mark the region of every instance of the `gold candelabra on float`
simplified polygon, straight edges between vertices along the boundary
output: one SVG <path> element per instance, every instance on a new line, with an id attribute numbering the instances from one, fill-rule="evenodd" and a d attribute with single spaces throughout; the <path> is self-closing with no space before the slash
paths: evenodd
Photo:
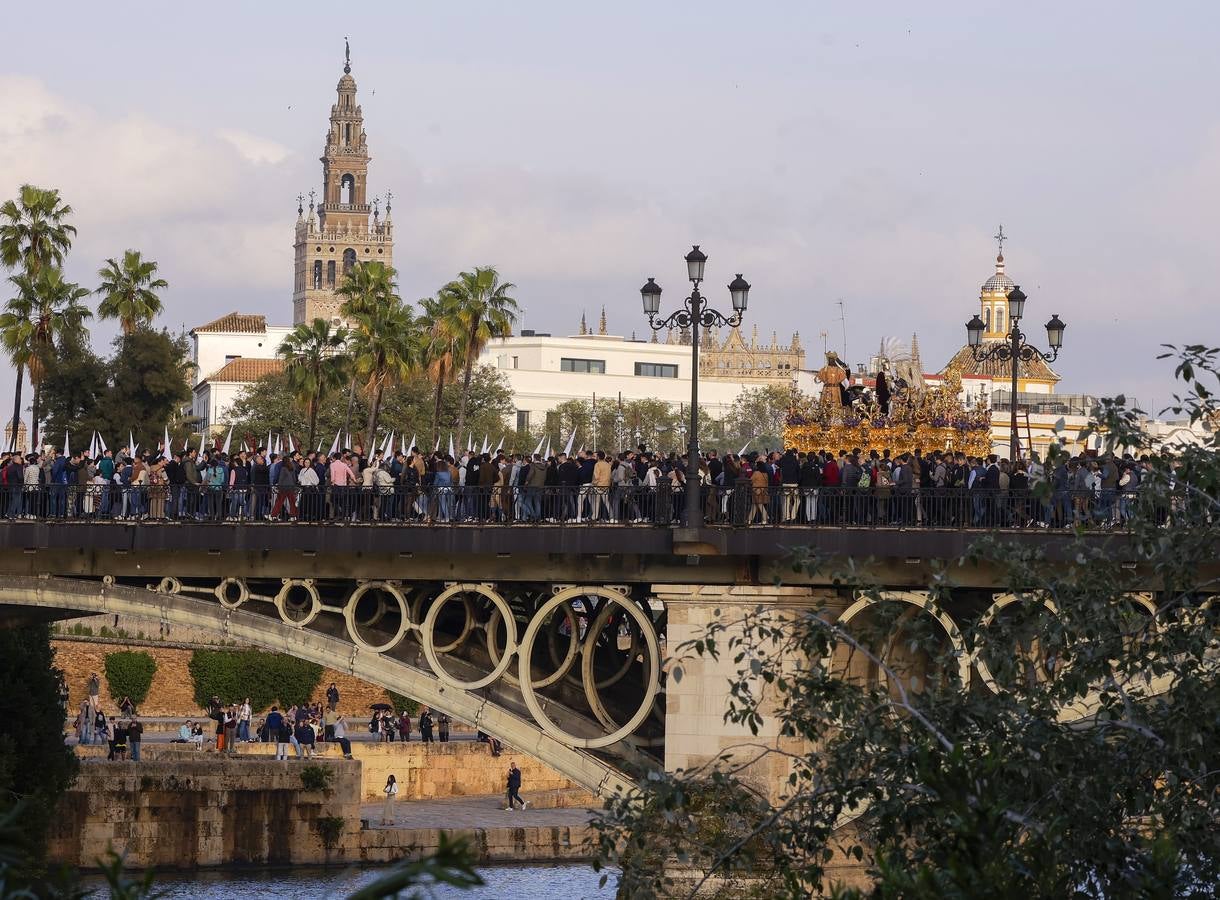
<path id="1" fill-rule="evenodd" d="M 850 405 L 844 405 L 840 385 L 846 378 L 846 370 L 833 353 L 829 353 L 827 366 L 817 372 L 823 388 L 817 399 L 794 391 L 792 404 L 784 431 L 784 445 L 804 452 L 855 448 L 890 450 L 894 455 L 919 449 L 926 453 L 935 450 L 961 451 L 969 455 L 982 456 L 991 452 L 991 410 L 977 407 L 968 408 L 960 396 L 962 379 L 955 366 L 946 370 L 940 384 L 930 390 L 898 389 L 890 399 L 888 415 L 883 413 L 876 397 L 855 399 Z"/>

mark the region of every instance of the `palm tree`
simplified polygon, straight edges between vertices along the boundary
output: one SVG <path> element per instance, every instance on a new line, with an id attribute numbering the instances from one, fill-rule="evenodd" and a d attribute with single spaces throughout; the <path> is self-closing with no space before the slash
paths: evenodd
<path id="1" fill-rule="evenodd" d="M 347 380 L 350 360 L 344 351 L 349 332 L 341 326 L 332 330 L 330 323 L 317 317 L 311 324 L 300 323 L 285 339 L 277 351 L 279 356 L 284 359 L 288 383 L 298 402 L 303 403 L 308 411 L 309 421 L 307 447 L 313 447 L 320 404 L 325 396 L 342 387 Z"/>
<path id="2" fill-rule="evenodd" d="M 508 293 L 516 288 L 511 282 L 500 282 L 498 273 L 494 267 L 476 267 L 473 272 L 463 272 L 441 291 L 457 301 L 464 334 L 463 348 L 464 366 L 463 389 L 460 397 L 457 430 L 459 434 L 463 433 L 473 364 L 491 338 L 509 336 L 518 313 L 518 304 Z"/>
<path id="3" fill-rule="evenodd" d="M 350 320 L 361 314 L 376 311 L 379 307 L 395 302 L 402 303 L 397 293 L 396 270 L 379 262 L 358 263 L 346 272 L 335 293 L 344 300 L 341 313 Z M 343 432 L 349 434 L 354 404 L 357 378 L 354 373 L 349 388 L 349 397 Z M 371 433 L 366 440 L 372 441 Z"/>
<path id="4" fill-rule="evenodd" d="M 426 368 L 430 377 L 435 384 L 435 392 L 433 426 L 433 441 L 438 440 L 443 387 L 453 381 L 456 374 L 456 364 L 461 355 L 464 333 L 463 324 L 460 317 L 457 299 L 442 291 L 436 298 L 426 298 L 419 300 L 423 311 L 421 326 L 423 337 L 422 367 Z"/>
<path id="5" fill-rule="evenodd" d="M 93 313 L 78 302 L 91 294 L 89 290 L 64 279 L 62 271 L 57 268 L 43 268 L 36 279 L 23 273 L 9 277 L 9 281 L 16 289 L 16 295 L 7 302 L 4 313 L 0 315 L 0 339 L 9 355 L 16 363 L 28 369 L 33 390 L 31 446 L 38 448 L 38 437 L 40 397 L 39 391 L 47 360 L 54 352 L 56 343 L 62 336 L 74 332 L 88 333 L 83 323 Z"/>
<path id="6" fill-rule="evenodd" d="M 76 228 L 63 222 L 73 211 L 70 205 L 61 202 L 58 191 L 26 184 L 21 186 L 17 199 L 0 204 L 0 263 L 10 269 L 21 268 L 23 274 L 36 281 L 43 268 L 62 266 L 65 255 L 70 248 Z M 12 430 L 12 444 L 15 448 L 19 427 L 23 376 L 28 360 L 19 350 L 10 351 L 10 358 L 17 370 Z"/>
<path id="7" fill-rule="evenodd" d="M 142 325 L 147 325 L 162 309 L 162 303 L 156 292 L 168 288 L 168 281 L 155 277 L 158 267 L 156 262 L 143 259 L 139 251 L 126 250 L 120 263 L 113 258 L 107 259 L 105 266 L 99 270 L 98 276 L 102 281 L 96 292 L 104 297 L 98 308 L 99 318 L 104 319 L 119 319 L 124 335 L 128 335 Z"/>
<path id="8" fill-rule="evenodd" d="M 387 385 L 402 382 L 417 368 L 420 357 L 420 326 L 408 307 L 397 298 L 352 315 L 354 328 L 350 348 L 356 377 L 364 382 L 369 395 L 369 413 L 366 432 L 367 440 L 371 442 L 375 436 L 384 390 Z"/>

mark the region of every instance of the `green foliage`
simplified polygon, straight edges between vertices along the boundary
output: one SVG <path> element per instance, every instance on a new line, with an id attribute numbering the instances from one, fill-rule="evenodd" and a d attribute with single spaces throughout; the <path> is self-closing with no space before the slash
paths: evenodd
<path id="1" fill-rule="evenodd" d="M 97 293 L 103 297 L 97 310 L 101 319 L 119 319 L 124 334 L 130 334 L 139 327 L 147 326 L 162 311 L 162 302 L 157 292 L 168 288 L 168 282 L 156 276 L 158 265 L 155 261 L 143 259 L 140 251 L 126 250 L 121 261 L 111 257 L 97 274 L 101 281 Z"/>
<path id="2" fill-rule="evenodd" d="M 193 682 L 195 701 L 205 709 L 211 697 L 216 696 L 223 703 L 239 702 L 246 697 L 250 698 L 252 708 L 261 711 L 276 703 L 284 706 L 306 704 L 321 681 L 322 666 L 289 656 L 251 649 L 237 650 L 194 650 L 188 666 Z"/>
<path id="3" fill-rule="evenodd" d="M 319 833 L 323 846 L 328 853 L 334 849 L 343 833 L 346 823 L 342 817 L 332 815 L 318 818 L 315 825 Z"/>
<path id="4" fill-rule="evenodd" d="M 334 777 L 334 770 L 327 766 L 314 764 L 305 766 L 300 772 L 300 776 L 304 789 L 308 791 L 320 791 L 329 793 L 331 789 L 331 783 Z"/>
<path id="5" fill-rule="evenodd" d="M 104 669 L 110 694 L 118 701 L 127 696 L 138 706 L 146 699 L 157 667 L 155 660 L 149 653 L 141 651 L 120 651 L 106 654 L 104 661 Z"/>
<path id="6" fill-rule="evenodd" d="M 761 451 L 782 448 L 782 438 L 785 421 L 792 404 L 794 395 L 793 389 L 787 384 L 745 388 L 734 401 L 729 412 L 719 425 L 721 430 L 721 442 L 724 452 L 736 453 L 749 442 L 749 451 Z"/>
<path id="7" fill-rule="evenodd" d="M 236 441 L 239 435 L 262 441 L 268 431 L 289 432 L 300 438 L 308 432 L 308 416 L 295 400 L 286 375 L 270 375 L 243 390 L 232 406 Z M 421 448 L 431 450 L 433 385 L 425 374 L 413 374 L 402 384 L 386 388 L 380 417 L 382 433 L 391 428 L 404 441 L 414 433 Z M 512 392 L 504 375 L 491 366 L 479 366 L 474 369 L 468 401 L 467 428 L 480 443 L 486 433 L 494 443 L 505 433 L 505 421 L 514 411 Z M 343 426 L 347 405 L 346 391 L 325 395 L 319 405 L 316 448 L 319 442 L 323 451 L 329 448 L 334 435 Z M 442 444 L 446 444 L 448 435 L 456 426 L 460 385 L 450 384 L 442 389 Z M 368 407 L 364 391 L 358 391 L 352 417 L 353 424 L 367 421 Z M 352 440 L 363 439 L 357 432 Z M 511 440 L 506 439 L 505 446 L 510 448 Z"/>
<path id="8" fill-rule="evenodd" d="M 1101 402 L 1094 419 L 1104 452 L 1129 449 L 1148 458 L 1139 506 L 1125 533 L 1101 537 L 1068 532 L 1054 559 L 1000 536 L 983 536 L 965 553 L 964 566 L 998 572 L 995 594 L 953 583 L 953 569 L 936 573 L 927 586 L 932 612 L 951 613 L 960 630 L 960 643 L 947 640 L 939 623 L 868 580 L 858 560 L 840 567 L 805 552 L 789 560 L 799 583 L 834 583 L 842 601 L 826 608 L 784 612 L 765 606 L 717 623 L 673 649 L 675 681 L 684 658 L 713 657 L 732 667 L 724 707 L 728 724 L 761 736 L 759 741 L 692 771 L 650 774 L 633 795 L 614 798 L 597 824 L 602 864 L 621 868 L 620 895 L 652 898 L 672 889 L 660 860 L 676 859 L 698 880 L 760 876 L 768 897 L 806 897 L 831 890 L 833 859 L 859 861 L 877 884 L 868 897 L 1210 897 L 1220 880 L 1216 747 L 1220 745 L 1220 608 L 1213 568 L 1220 542 L 1220 436 L 1214 429 L 1200 446 L 1161 447 L 1123 397 Z M 1185 389 L 1173 406 L 1194 421 L 1219 420 L 1220 351 L 1193 345 L 1173 352 Z M 761 803 L 749 766 L 791 773 L 776 804 Z M 872 601 L 866 612 L 847 625 L 835 620 L 848 598 Z M 961 679 L 977 660 L 987 663 L 996 688 Z M 981 613 L 1003 593 L 1016 599 L 991 619 Z M 1047 469 L 1061 463 L 1054 449 Z"/>
<path id="9" fill-rule="evenodd" d="M 49 362 L 41 392 L 42 402 L 48 411 L 48 433 L 60 441 L 65 430 L 70 431 L 72 447 L 86 449 L 94 429 L 102 434 L 111 450 L 126 443 L 129 430 L 142 447 L 158 448 L 167 422 L 178 421 L 180 408 L 190 400 L 189 375 L 189 349 L 185 336 L 172 336 L 167 332 L 141 328 L 116 338 L 114 355 L 101 361 L 80 341 L 65 343 L 62 357 Z M 172 441 L 179 445 L 190 428 L 184 421 L 170 431 Z"/>
<path id="10" fill-rule="evenodd" d="M 443 884 L 462 889 L 484 886 L 484 882 L 474 868 L 475 856 L 469 842 L 464 838 L 452 838 L 441 830 L 436 851 L 432 855 L 412 860 L 409 853 L 375 880 L 351 895 L 348 900 L 381 900 L 387 898 L 404 896 L 410 900 L 434 896 L 433 888 Z"/>
<path id="11" fill-rule="evenodd" d="M 0 683 L 9 687 L 0 693 L 0 807 L 0 816 L 20 805 L 25 809 L 20 821 L 28 842 L 30 868 L 36 868 L 42 859 L 47 828 L 59 798 L 75 777 L 77 762 L 71 750 L 64 745 L 64 712 L 60 701 L 61 671 L 55 668 L 49 628 L 44 624 L 0 629 Z"/>
<path id="12" fill-rule="evenodd" d="M 392 691 L 386 691 L 394 711 L 399 714 L 406 712 L 412 716 L 416 715 L 422 706 L 418 701 Z"/>

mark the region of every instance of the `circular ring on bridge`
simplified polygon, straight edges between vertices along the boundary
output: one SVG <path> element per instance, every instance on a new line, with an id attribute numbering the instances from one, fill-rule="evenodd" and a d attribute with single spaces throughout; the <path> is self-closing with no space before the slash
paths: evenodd
<path id="1" fill-rule="evenodd" d="M 420 640 L 426 658 L 434 674 L 444 683 L 462 690 L 475 690 L 493 683 L 505 673 L 518 649 L 516 623 L 507 601 L 496 591 L 484 584 L 470 583 L 460 583 L 451 586 L 441 593 L 431 605 L 421 627 Z M 462 596 L 466 609 L 466 622 L 462 634 L 458 640 L 444 648 L 438 648 L 434 642 L 434 631 L 439 614 L 444 605 L 455 596 L 471 593 L 481 595 L 492 603 L 504 619 L 507 635 L 505 654 L 488 674 L 477 680 L 465 681 L 454 678 L 441 665 L 438 653 L 457 647 L 473 628 L 474 615 L 468 597 Z"/>
<path id="2" fill-rule="evenodd" d="M 602 726 L 612 730 L 617 726 L 605 707 L 600 696 L 600 688 L 617 683 L 630 669 L 638 649 L 638 627 L 633 631 L 630 646 L 618 671 L 603 681 L 597 681 L 594 666 L 598 638 L 609 621 L 614 604 L 605 601 L 587 631 L 582 647 L 581 680 L 587 703 Z M 611 637 L 613 649 L 617 650 L 617 625 Z"/>
<path id="3" fill-rule="evenodd" d="M 565 677 L 572 667 L 580 649 L 579 640 L 577 633 L 579 625 L 570 603 L 564 603 L 563 608 L 572 628 L 566 653 L 562 660 L 558 659 L 554 628 L 548 628 L 548 645 L 552 659 L 557 665 L 556 670 L 544 678 L 532 681 L 535 689 L 547 687 Z M 498 606 L 487 624 L 488 640 L 488 651 L 494 664 L 500 663 L 500 651 L 495 641 L 495 631 L 502 616 Z M 507 673 L 503 676 L 507 683 L 516 686 L 518 682 L 517 676 Z"/>
<path id="4" fill-rule="evenodd" d="M 982 654 L 985 645 L 981 642 L 969 655 L 969 663 L 978 673 L 984 685 L 993 693 L 998 694 L 1000 689 L 988 664 Z M 989 626 L 1003 609 L 1024 599 L 1019 594 L 1007 593 L 997 597 L 978 620 L 976 631 L 980 633 Z M 1058 615 L 1057 607 L 1050 599 L 1043 597 L 1036 601 L 1053 615 Z"/>
<path id="5" fill-rule="evenodd" d="M 176 594 L 180 593 L 182 587 L 181 582 L 178 578 L 170 576 L 162 578 L 157 588 L 158 593 L 171 594 Z"/>
<path id="6" fill-rule="evenodd" d="M 321 611 L 322 605 L 319 593 L 312 579 L 284 579 L 283 583 L 273 602 L 283 622 L 293 627 L 302 628 L 311 623 Z M 288 599 L 295 588 L 301 588 L 307 592 L 309 599 L 309 609 L 301 619 L 294 619 L 290 617 Z"/>
<path id="7" fill-rule="evenodd" d="M 347 599 L 343 608 L 343 615 L 348 635 L 355 644 L 364 650 L 376 653 L 386 652 L 398 644 L 407 632 L 411 624 L 407 601 L 396 583 L 385 581 L 368 581 L 358 585 Z M 368 641 L 360 634 L 356 616 L 357 605 L 365 593 L 374 589 L 379 590 L 393 598 L 398 603 L 400 614 L 400 623 L 396 632 L 386 643 L 375 645 Z M 369 621 L 359 624 L 374 625 L 385 615 L 385 600 L 380 598 L 376 614 Z"/>
<path id="8" fill-rule="evenodd" d="M 214 589 L 214 593 L 223 608 L 234 611 L 249 599 L 250 595 L 249 589 L 244 579 L 229 577 L 221 580 Z M 230 599 L 229 589 L 234 586 L 238 587 L 238 595 L 236 599 Z"/>
<path id="9" fill-rule="evenodd" d="M 659 644 L 650 622 L 641 610 L 625 596 L 601 587 L 572 587 L 558 593 L 544 604 L 530 620 L 519 650 L 519 678 L 523 699 L 534 720 L 547 734 L 576 748 L 595 749 L 609 746 L 632 734 L 649 716 L 659 689 Z M 530 679 L 530 664 L 534 642 L 544 622 L 554 610 L 573 599 L 585 595 L 600 596 L 622 606 L 629 616 L 635 619 L 644 638 L 649 656 L 645 694 L 638 710 L 623 726 L 608 734 L 597 737 L 580 737 L 569 734 L 555 724 L 543 711 Z"/>
<path id="10" fill-rule="evenodd" d="M 837 626 L 845 625 L 862 612 L 870 607 L 886 601 L 905 603 L 932 614 L 945 632 L 958 660 L 959 675 L 963 688 L 969 687 L 972 665 L 959 629 L 953 619 L 937 607 L 929 595 L 923 593 L 902 591 L 881 592 L 879 600 L 866 596 L 859 597 L 845 609 L 835 622 Z"/>

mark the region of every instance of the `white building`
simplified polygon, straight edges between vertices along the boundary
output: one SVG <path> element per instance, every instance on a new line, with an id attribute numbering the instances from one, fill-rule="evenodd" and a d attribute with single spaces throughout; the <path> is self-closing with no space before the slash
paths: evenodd
<path id="1" fill-rule="evenodd" d="M 477 362 L 497 369 L 508 381 L 515 397 L 516 421 L 508 425 L 521 429 L 544 426 L 546 413 L 567 400 L 623 400 L 658 399 L 676 408 L 690 401 L 691 346 L 684 343 L 653 343 L 614 335 L 589 333 L 560 337 L 524 330 L 522 334 L 491 340 Z M 715 418 L 722 418 L 745 388 L 775 382 L 775 378 L 755 378 L 741 374 L 728 378 L 704 376 L 700 380 L 699 406 Z"/>
<path id="2" fill-rule="evenodd" d="M 264 376 L 282 370 L 282 362 L 276 356 L 280 344 L 293 330 L 292 326 L 268 326 L 265 316 L 233 312 L 190 332 L 197 381 L 193 389 L 192 414 L 200 419 L 200 429 L 204 434 L 218 431 L 228 422 L 231 405 L 244 388 Z"/>

